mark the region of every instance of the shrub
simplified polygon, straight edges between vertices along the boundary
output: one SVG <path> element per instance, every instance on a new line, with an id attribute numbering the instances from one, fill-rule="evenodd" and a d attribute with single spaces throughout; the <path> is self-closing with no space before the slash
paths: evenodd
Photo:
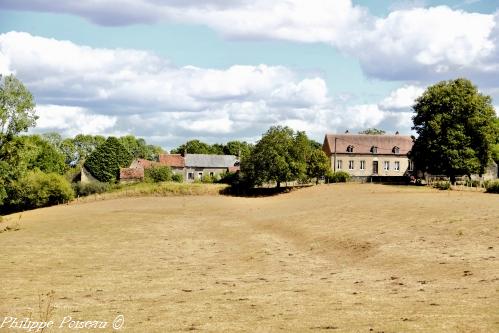
<path id="1" fill-rule="evenodd" d="M 209 175 L 203 175 L 201 179 L 201 182 L 204 183 L 213 183 L 214 181 L 214 177 L 213 177 Z"/>
<path id="2" fill-rule="evenodd" d="M 173 174 L 172 177 L 171 181 L 172 180 L 174 182 L 179 182 L 179 183 L 183 182 L 183 176 L 180 174 Z"/>
<path id="3" fill-rule="evenodd" d="M 351 177 L 347 172 L 343 171 L 336 171 L 338 172 L 334 172 L 327 175 L 328 182 L 333 183 L 343 183 L 349 181 Z"/>
<path id="4" fill-rule="evenodd" d="M 438 181 L 434 183 L 433 183 L 432 187 L 433 187 L 440 190 L 449 190 L 451 188 L 451 184 L 450 181 Z"/>
<path id="5" fill-rule="evenodd" d="M 499 180 L 495 180 L 493 181 L 488 181 L 486 184 L 486 192 L 489 193 L 499 193 Z"/>
<path id="6" fill-rule="evenodd" d="M 239 175 L 238 173 L 230 172 L 225 172 L 227 173 L 223 173 L 220 178 L 217 182 L 220 183 L 227 184 L 231 185 L 239 181 Z"/>
<path id="7" fill-rule="evenodd" d="M 64 178 L 66 177 L 53 173 L 47 174 L 37 170 L 36 170 L 29 173 L 19 181 L 15 183 L 10 204 L 18 209 L 28 209 L 48 206 L 51 205 L 66 202 L 74 198 L 74 192 L 70 183 Z"/>
<path id="8" fill-rule="evenodd" d="M 172 171 L 170 167 L 166 166 L 154 166 L 145 170 L 145 178 L 150 181 L 154 182 L 158 182 L 171 181 L 172 179 Z"/>
<path id="9" fill-rule="evenodd" d="M 479 187 L 480 185 L 480 181 L 478 180 L 474 180 L 468 179 L 466 180 L 464 185 L 470 187 L 470 186 L 473 187 Z"/>
<path id="10" fill-rule="evenodd" d="M 96 182 L 85 183 L 77 182 L 78 183 L 73 183 L 73 188 L 77 196 L 87 196 L 93 194 L 98 194 L 106 192 L 109 188 L 109 184 L 108 183 Z"/>
<path id="11" fill-rule="evenodd" d="M 201 178 L 201 182 L 204 183 L 216 183 L 220 181 L 221 177 L 218 175 L 214 174 L 213 176 L 209 175 L 205 175 Z"/>

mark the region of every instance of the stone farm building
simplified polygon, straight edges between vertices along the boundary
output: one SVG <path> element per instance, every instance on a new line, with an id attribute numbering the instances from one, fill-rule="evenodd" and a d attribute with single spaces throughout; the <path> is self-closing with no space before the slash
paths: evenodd
<path id="1" fill-rule="evenodd" d="M 331 163 L 331 168 L 335 171 L 346 171 L 354 178 L 362 180 L 366 180 L 372 177 L 400 177 L 412 174 L 414 166 L 408 155 L 412 148 L 413 144 L 411 136 L 397 135 L 341 134 L 327 134 L 324 141 L 323 150 L 330 159 Z"/>
<path id="2" fill-rule="evenodd" d="M 181 174 L 185 182 L 192 182 L 196 180 L 201 180 L 203 176 L 213 176 L 220 175 L 227 172 L 237 172 L 239 169 L 239 161 L 237 157 L 233 155 L 188 154 L 183 155 L 179 154 L 161 154 L 158 161 L 151 161 L 143 159 L 137 159 L 132 162 L 129 168 L 122 168 L 120 171 L 120 182 L 130 182 L 141 181 L 145 178 L 143 170 L 155 166 L 169 166 L 175 174 Z"/>

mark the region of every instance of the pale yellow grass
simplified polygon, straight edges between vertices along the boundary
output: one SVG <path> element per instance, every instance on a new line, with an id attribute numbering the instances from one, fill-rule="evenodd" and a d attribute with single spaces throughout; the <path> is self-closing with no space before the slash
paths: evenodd
<path id="1" fill-rule="evenodd" d="M 217 195 L 228 186 L 224 184 L 187 183 L 168 182 L 158 183 L 139 182 L 134 184 L 122 185 L 107 192 L 100 194 L 95 194 L 75 199 L 74 203 L 89 202 L 99 200 L 104 200 L 131 197 L 158 196 L 175 196 L 198 195 Z"/>
<path id="2" fill-rule="evenodd" d="M 47 208 L 24 213 L 21 222 L 21 230 L 0 233 L 0 316 L 23 316 L 37 310 L 39 293 L 55 292 L 53 319 L 57 322 L 67 315 L 80 320 L 113 320 L 118 313 L 125 315 L 125 332 L 167 332 L 196 330 L 202 332 L 321 332 L 499 332 L 499 195 L 467 192 L 442 192 L 425 188 L 351 184 L 339 185 L 324 185 L 266 198 L 244 198 L 209 196 L 126 198 Z"/>

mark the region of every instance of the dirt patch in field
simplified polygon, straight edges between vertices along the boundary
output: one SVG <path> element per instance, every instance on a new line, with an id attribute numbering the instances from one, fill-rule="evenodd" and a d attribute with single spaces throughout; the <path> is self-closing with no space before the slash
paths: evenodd
<path id="1" fill-rule="evenodd" d="M 499 332 L 499 196 L 480 193 L 442 192 L 425 188 L 351 184 L 315 186 L 275 197 L 245 198 L 219 196 L 127 198 L 48 208 L 24 213 L 17 231 L 0 232 L 0 317 L 9 316 L 38 318 L 39 296 L 55 291 L 53 321 L 60 322 L 65 315 L 81 320 L 112 320 L 121 313 L 125 319 L 125 332 L 155 332 L 188 331 L 225 332 L 321 331 L 342 332 Z M 18 215 L 9 217 L 12 224 Z"/>

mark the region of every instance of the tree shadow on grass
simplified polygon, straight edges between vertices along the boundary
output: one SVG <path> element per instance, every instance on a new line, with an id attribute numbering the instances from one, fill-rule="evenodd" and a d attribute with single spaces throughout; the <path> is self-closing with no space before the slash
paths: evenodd
<path id="1" fill-rule="evenodd" d="M 292 192 L 293 191 L 313 186 L 314 185 L 300 185 L 281 187 L 280 188 L 274 187 L 267 188 L 265 187 L 249 188 L 230 186 L 220 190 L 220 194 L 228 196 L 243 197 L 269 197 Z"/>

